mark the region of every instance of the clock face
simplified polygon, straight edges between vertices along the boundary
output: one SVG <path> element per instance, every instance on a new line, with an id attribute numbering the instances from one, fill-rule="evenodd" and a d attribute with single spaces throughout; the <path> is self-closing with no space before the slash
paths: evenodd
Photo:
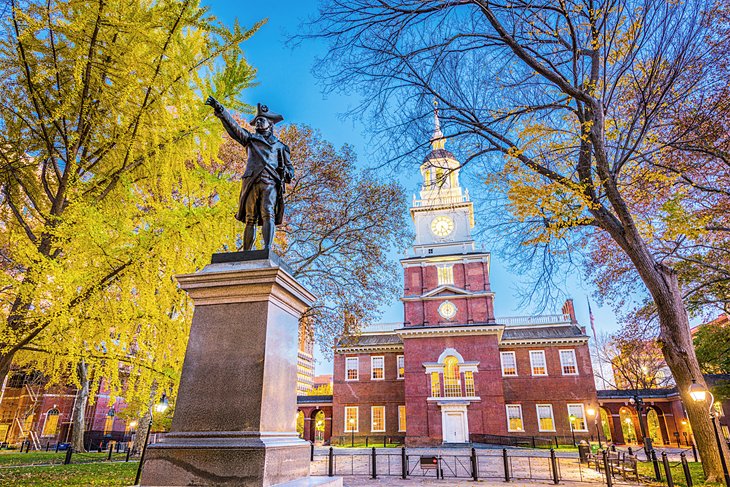
<path id="1" fill-rule="evenodd" d="M 440 237 L 444 237 L 449 235 L 453 231 L 454 227 L 454 222 L 450 217 L 442 215 L 434 218 L 431 223 L 431 230 L 433 234 Z"/>
<path id="2" fill-rule="evenodd" d="M 438 312 L 443 318 L 447 320 L 451 320 L 456 315 L 457 309 L 453 303 L 449 301 L 445 301 L 438 307 Z"/>

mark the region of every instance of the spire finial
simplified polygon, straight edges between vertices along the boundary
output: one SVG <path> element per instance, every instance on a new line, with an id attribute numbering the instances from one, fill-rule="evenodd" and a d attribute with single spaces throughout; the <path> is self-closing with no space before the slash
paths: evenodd
<path id="1" fill-rule="evenodd" d="M 430 140 L 434 150 L 439 149 L 443 149 L 445 145 L 445 140 L 441 128 L 438 109 L 438 101 L 435 96 L 433 100 L 434 112 L 434 132 Z"/>

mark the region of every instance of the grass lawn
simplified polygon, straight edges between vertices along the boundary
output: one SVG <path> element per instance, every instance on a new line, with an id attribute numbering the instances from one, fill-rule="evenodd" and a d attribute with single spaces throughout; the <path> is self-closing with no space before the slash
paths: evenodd
<path id="1" fill-rule="evenodd" d="M 76 464 L 52 466 L 39 466 L 4 468 L 0 468 L 0 486 L 24 487 L 29 486 L 47 487 L 66 486 L 99 486 L 110 487 L 131 485 L 135 478 L 138 462 L 123 463 L 104 463 Z"/>
<path id="2" fill-rule="evenodd" d="M 688 462 L 690 471 L 694 485 L 698 485 L 722 487 L 724 483 L 705 483 L 705 478 L 701 463 L 697 462 Z M 681 464 L 678 462 L 670 462 L 670 469 L 672 476 L 675 485 L 686 487 L 686 482 Z M 639 474 L 648 480 L 656 478 L 652 462 L 639 462 L 638 465 Z M 650 480 L 648 485 L 655 486 L 667 485 L 665 473 L 661 461 L 659 465 L 662 477 L 662 482 L 658 482 L 654 480 Z"/>

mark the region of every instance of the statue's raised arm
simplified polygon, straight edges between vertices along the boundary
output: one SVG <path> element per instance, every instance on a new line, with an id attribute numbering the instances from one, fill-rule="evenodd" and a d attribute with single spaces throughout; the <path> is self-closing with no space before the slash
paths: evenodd
<path id="1" fill-rule="evenodd" d="M 245 146 L 248 144 L 251 135 L 252 134 L 239 125 L 221 103 L 216 100 L 213 96 L 209 96 L 206 101 L 205 104 L 214 108 L 214 113 L 221 121 L 228 134 L 235 140 Z"/>

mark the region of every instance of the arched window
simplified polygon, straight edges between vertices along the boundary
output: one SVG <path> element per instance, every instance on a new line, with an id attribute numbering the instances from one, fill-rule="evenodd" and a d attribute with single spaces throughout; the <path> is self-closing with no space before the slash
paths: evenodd
<path id="1" fill-rule="evenodd" d="M 59 415 L 59 410 L 56 408 L 52 408 L 47 412 L 42 433 L 42 436 L 55 436 L 57 431 Z"/>
<path id="2" fill-rule="evenodd" d="M 106 417 L 105 419 L 104 430 L 103 430 L 105 435 L 110 434 L 113 430 L 115 414 L 115 409 L 112 407 L 108 412 Z"/>
<path id="3" fill-rule="evenodd" d="M 449 356 L 444 359 L 444 391 L 446 397 L 462 397 L 460 376 L 458 360 L 455 356 Z"/>

